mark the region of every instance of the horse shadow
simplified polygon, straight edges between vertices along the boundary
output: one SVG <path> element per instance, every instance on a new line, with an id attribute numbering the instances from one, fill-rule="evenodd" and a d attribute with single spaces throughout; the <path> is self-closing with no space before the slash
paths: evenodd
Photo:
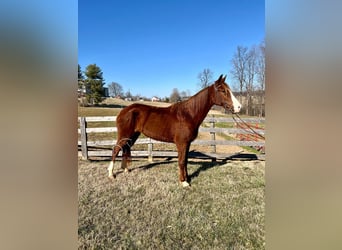
<path id="1" fill-rule="evenodd" d="M 193 178 L 194 178 L 198 177 L 201 173 L 206 171 L 212 168 L 221 166 L 227 163 L 227 161 L 232 161 L 236 160 L 241 161 L 245 161 L 258 160 L 258 158 L 255 154 L 249 153 L 244 153 L 238 152 L 240 153 L 236 153 L 229 155 L 224 156 L 219 162 L 216 158 L 212 158 L 212 162 L 205 161 L 201 162 L 200 166 L 191 174 L 189 175 L 190 183 Z M 189 161 L 189 163 L 197 164 L 200 162 L 195 162 Z"/>
<path id="2" fill-rule="evenodd" d="M 215 161 L 210 162 L 204 161 L 199 163 L 201 164 L 200 165 L 193 173 L 189 174 L 189 183 L 190 181 L 190 184 L 193 179 L 198 177 L 201 173 L 206 171 L 212 168 L 217 167 L 218 167 L 225 164 L 227 162 L 223 161 L 219 161 L 221 162 Z M 190 164 L 197 164 L 200 162 L 195 162 L 189 161 Z"/>
<path id="3" fill-rule="evenodd" d="M 189 159 L 188 164 L 199 165 L 199 166 L 194 172 L 190 173 L 189 174 L 189 181 L 191 184 L 191 180 L 199 176 L 201 173 L 206 171 L 214 167 L 217 167 L 225 164 L 225 161 L 218 162 L 218 161 L 209 162 L 207 161 L 194 161 L 190 160 Z M 160 167 L 164 165 L 167 165 L 174 162 L 175 166 L 178 166 L 178 161 L 176 160 L 167 159 L 163 161 L 154 162 L 146 164 L 142 166 L 137 167 L 133 169 L 131 169 L 131 171 L 142 170 L 148 170 L 155 167 Z"/>
<path id="4" fill-rule="evenodd" d="M 188 175 L 190 184 L 192 180 L 196 178 L 202 173 L 212 168 L 221 166 L 225 165 L 228 161 L 235 161 L 233 160 L 244 161 L 257 160 L 258 158 L 255 154 L 243 153 L 238 153 L 226 157 L 226 158 L 221 159 L 220 161 L 213 159 L 212 158 L 212 161 L 205 160 L 207 161 L 200 161 L 188 160 L 188 164 L 197 165 L 199 165 L 196 170 Z M 173 162 L 174 164 L 178 166 L 178 161 L 174 158 L 170 157 L 162 161 L 153 162 L 136 167 L 129 170 L 130 171 L 144 170 L 148 170 L 155 167 L 160 167 L 164 165 L 167 165 Z M 124 171 L 120 171 L 116 174 L 119 174 Z"/>
<path id="5" fill-rule="evenodd" d="M 165 164 L 170 164 L 171 162 L 175 162 L 175 164 L 177 164 L 177 160 L 172 160 L 171 156 L 170 158 L 168 158 L 163 161 L 152 162 L 135 168 L 134 170 L 147 170 L 155 167 L 164 165 Z"/>

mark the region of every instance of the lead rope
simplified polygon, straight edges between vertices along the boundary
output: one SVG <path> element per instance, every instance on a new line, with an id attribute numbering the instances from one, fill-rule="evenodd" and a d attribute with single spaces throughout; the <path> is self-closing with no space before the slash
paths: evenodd
<path id="1" fill-rule="evenodd" d="M 129 148 L 130 147 L 133 145 L 130 145 L 129 141 L 130 142 L 133 140 L 129 138 L 124 138 L 120 140 L 119 143 L 124 140 L 126 140 L 126 146 L 127 144 Z M 114 149 L 115 147 L 119 147 L 121 151 L 122 150 L 124 149 L 118 144 L 115 145 L 111 148 Z"/>
<path id="2" fill-rule="evenodd" d="M 247 127 L 256 135 L 265 140 L 265 137 L 259 133 L 254 130 L 250 125 L 243 120 L 242 119 L 236 112 L 235 114 L 241 121 L 245 126 L 246 124 L 246 128 Z M 233 113 L 232 116 L 232 117 L 235 122 L 238 123 L 238 122 L 235 118 Z M 241 128 L 246 131 L 248 131 L 244 128 Z"/>

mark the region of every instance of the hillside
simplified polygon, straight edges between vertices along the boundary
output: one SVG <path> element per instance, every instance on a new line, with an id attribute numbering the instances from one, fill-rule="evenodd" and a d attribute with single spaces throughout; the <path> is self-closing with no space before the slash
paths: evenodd
<path id="1" fill-rule="evenodd" d="M 162 107 L 166 107 L 171 105 L 171 103 L 158 102 L 144 101 L 126 101 L 122 99 L 114 98 L 106 98 L 105 100 L 101 102 L 101 105 L 106 105 L 111 106 L 115 105 L 122 106 L 128 106 L 134 103 L 140 103 L 155 106 Z"/>
<path id="2" fill-rule="evenodd" d="M 153 106 L 162 107 L 167 107 L 173 104 L 171 103 L 160 102 L 144 101 L 126 101 L 122 99 L 114 98 L 106 98 L 105 100 L 101 102 L 100 106 L 104 107 L 106 106 L 111 107 L 115 106 L 116 107 L 120 107 L 122 108 L 130 105 L 134 103 L 140 103 Z M 225 114 L 218 110 L 211 109 L 209 112 L 210 115 L 223 115 Z"/>

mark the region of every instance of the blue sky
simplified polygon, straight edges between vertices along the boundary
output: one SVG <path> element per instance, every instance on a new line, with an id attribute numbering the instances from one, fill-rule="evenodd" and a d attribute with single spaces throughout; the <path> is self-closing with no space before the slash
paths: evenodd
<path id="1" fill-rule="evenodd" d="M 83 71 L 90 64 L 95 63 L 102 69 L 106 84 L 117 82 L 123 86 L 125 92 L 130 90 L 133 95 L 138 94 L 148 97 L 157 96 L 161 97 L 170 96 L 174 87 L 181 91 L 190 91 L 191 95 L 199 91 L 197 75 L 207 67 L 214 73 L 214 79 L 221 74 L 228 74 L 227 83 L 231 83 L 229 72 L 231 68 L 231 59 L 238 45 L 249 46 L 260 43 L 265 38 L 265 5 L 263 0 L 238 0 L 234 1 L 224 0 L 134 0 L 95 1 L 83 0 L 79 2 L 78 43 L 78 61 Z"/>

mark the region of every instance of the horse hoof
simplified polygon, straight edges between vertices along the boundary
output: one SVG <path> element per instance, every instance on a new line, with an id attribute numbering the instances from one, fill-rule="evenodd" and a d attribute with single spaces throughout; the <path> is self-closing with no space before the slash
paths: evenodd
<path id="1" fill-rule="evenodd" d="M 181 182 L 182 187 L 190 187 L 190 184 L 186 181 L 182 181 L 184 182 Z"/>
<path id="2" fill-rule="evenodd" d="M 115 175 L 111 175 L 107 177 L 111 180 L 114 180 L 116 176 Z"/>
<path id="3" fill-rule="evenodd" d="M 125 168 L 124 171 L 125 173 L 129 173 L 129 169 L 127 168 Z"/>

